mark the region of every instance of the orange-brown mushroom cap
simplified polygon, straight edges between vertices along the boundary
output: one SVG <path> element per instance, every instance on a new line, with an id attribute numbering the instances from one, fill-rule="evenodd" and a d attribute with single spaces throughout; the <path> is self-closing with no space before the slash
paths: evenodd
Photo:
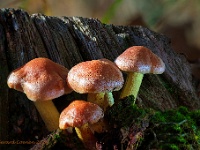
<path id="1" fill-rule="evenodd" d="M 76 100 L 71 103 L 70 103 L 68 107 L 67 107 L 61 112 L 59 121 L 59 125 L 60 129 L 65 129 L 69 127 L 80 127 L 86 123 L 93 124 L 99 121 L 99 119 L 103 118 L 104 114 L 102 109 L 96 104 L 89 102 L 88 102 L 81 100 Z"/>
<path id="2" fill-rule="evenodd" d="M 144 74 L 149 73 L 158 74 L 162 74 L 165 70 L 165 65 L 161 59 L 158 56 L 151 52 L 151 50 L 143 46 L 133 46 L 125 50 L 120 56 L 119 55 L 115 61 L 116 65 L 123 71 L 128 72 L 138 72 Z"/>
<path id="3" fill-rule="evenodd" d="M 117 66 L 112 62 L 106 59 L 101 59 L 97 60 L 94 60 L 90 61 L 82 62 L 72 67 L 68 74 L 68 83 L 71 88 L 75 91 L 79 93 L 91 93 L 108 92 L 120 90 L 122 88 L 124 81 L 123 76 L 121 72 Z"/>
<path id="4" fill-rule="evenodd" d="M 21 67 L 17 69 L 12 72 L 11 73 L 8 78 L 7 83 L 9 87 L 25 93 L 29 99 L 33 101 L 42 100 L 51 100 L 60 96 L 64 94 L 70 93 L 72 90 L 67 86 L 66 79 L 68 73 L 68 69 L 56 63 L 55 63 L 49 59 L 45 58 L 35 58 Z"/>

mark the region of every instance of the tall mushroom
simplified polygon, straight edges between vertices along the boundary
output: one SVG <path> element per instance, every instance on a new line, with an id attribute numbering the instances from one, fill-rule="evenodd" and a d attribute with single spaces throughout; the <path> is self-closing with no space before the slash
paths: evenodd
<path id="1" fill-rule="evenodd" d="M 151 50 L 143 46 L 133 46 L 124 51 L 121 55 L 116 58 L 115 62 L 116 64 L 122 71 L 127 72 L 127 77 L 126 82 L 122 91 L 120 98 L 123 98 L 130 95 L 134 95 L 135 99 L 136 99 L 144 74 L 149 73 L 158 74 L 162 74 L 165 70 L 165 65 L 162 60 L 158 56 L 151 52 Z"/>
<path id="2" fill-rule="evenodd" d="M 106 59 L 98 59 L 100 60 L 95 60 L 83 62 L 80 63 L 71 68 L 68 74 L 68 83 L 71 88 L 75 91 L 79 93 L 88 93 L 88 101 L 98 104 L 101 108 L 106 109 L 107 105 L 110 106 L 114 103 L 114 100 L 111 93 L 112 91 L 116 91 L 121 89 L 123 85 L 124 81 L 123 76 L 121 72 L 117 66 L 112 62 Z M 106 103 L 104 100 L 104 96 L 106 92 L 107 94 Z"/>
<path id="3" fill-rule="evenodd" d="M 25 93 L 28 98 L 29 99 L 34 102 L 35 105 L 43 120 L 46 125 L 46 126 L 49 131 L 53 131 L 59 127 L 58 121 L 59 123 L 59 113 L 51 100 L 60 96 L 64 94 L 69 94 L 72 90 L 67 86 L 66 79 L 68 73 L 68 69 L 46 58 L 35 58 L 21 67 L 11 72 L 11 73 L 8 77 L 7 83 L 9 87 L 14 89 Z"/>
<path id="4" fill-rule="evenodd" d="M 91 150 L 95 149 L 95 144 L 97 140 L 94 135 L 92 130 L 90 129 L 90 125 L 95 123 L 99 121 L 104 115 L 103 110 L 97 105 L 93 103 L 84 101 L 82 100 L 75 100 L 69 104 L 61 113 L 60 115 L 59 124 L 60 129 L 66 129 L 70 127 L 75 127 L 76 132 L 78 136 L 82 141 L 87 149 Z"/>

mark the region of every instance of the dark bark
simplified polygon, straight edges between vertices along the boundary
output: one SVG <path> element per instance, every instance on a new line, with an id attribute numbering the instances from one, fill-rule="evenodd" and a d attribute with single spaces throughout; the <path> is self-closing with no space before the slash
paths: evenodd
<path id="1" fill-rule="evenodd" d="M 24 94 L 8 88 L 6 82 L 9 72 L 21 66 L 32 59 L 38 57 L 47 57 L 56 62 L 63 65 L 69 69 L 79 62 L 93 59 L 106 58 L 113 60 L 127 48 L 134 45 L 140 45 L 148 47 L 155 53 L 162 58 L 166 65 L 166 70 L 164 74 L 160 75 L 145 75 L 137 101 L 140 106 L 149 107 L 162 110 L 171 109 L 184 105 L 191 109 L 200 109 L 200 101 L 196 93 L 196 86 L 197 82 L 193 79 L 190 66 L 185 57 L 174 52 L 170 45 L 170 40 L 163 35 L 154 32 L 146 28 L 139 26 L 116 26 L 103 24 L 96 19 L 92 19 L 77 17 L 48 17 L 41 14 L 30 15 L 21 10 L 5 9 L 0 9 L 0 15 L 0 76 L 0 123 L 1 129 L 0 140 L 35 140 L 40 139 L 45 136 L 47 132 L 42 121 L 39 116 L 33 104 L 28 100 Z M 54 101 L 60 112 L 68 104 L 67 100 L 73 100 L 70 98 L 82 98 L 82 95 L 72 94 L 58 98 Z"/>
<path id="2" fill-rule="evenodd" d="M 7 79 L 6 75 L 8 75 L 8 68 L 7 61 L 5 53 L 5 49 L 6 45 L 5 42 L 4 31 L 1 25 L 0 26 L 0 59 L 1 63 L 0 64 L 0 85 L 1 83 L 0 90 L 0 123 L 0 136 L 2 140 L 6 140 L 8 137 L 7 138 L 8 132 L 8 126 L 7 128 L 8 122 L 8 92 L 8 88 L 6 84 L 7 83 Z"/>

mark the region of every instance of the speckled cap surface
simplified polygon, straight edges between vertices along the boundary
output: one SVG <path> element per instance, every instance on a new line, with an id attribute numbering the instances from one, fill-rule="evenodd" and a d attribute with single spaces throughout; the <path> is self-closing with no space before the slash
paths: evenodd
<path id="1" fill-rule="evenodd" d="M 68 74 L 68 83 L 71 88 L 75 91 L 79 93 L 95 93 L 112 91 L 116 91 L 121 89 L 123 85 L 124 81 L 123 76 L 121 72 L 117 66 L 112 62 L 106 59 L 100 59 L 98 60 L 94 60 L 90 61 L 82 62 L 72 67 Z"/>
<path id="2" fill-rule="evenodd" d="M 124 51 L 121 55 L 116 58 L 115 62 L 118 67 L 123 71 L 128 72 L 138 72 L 144 74 L 149 73 L 158 74 L 162 74 L 165 70 L 165 65 L 163 61 L 149 49 L 143 46 L 133 46 Z"/>
<path id="3" fill-rule="evenodd" d="M 27 63 L 23 66 L 17 69 L 12 72 L 11 73 L 8 78 L 7 83 L 9 87 L 14 89 L 25 93 L 29 99 L 33 101 L 44 100 L 51 100 L 60 96 L 64 94 L 69 94 L 72 90 L 67 86 L 66 79 L 68 73 L 68 69 L 59 64 L 55 63 L 49 59 L 45 58 L 35 58 Z"/>
<path id="4" fill-rule="evenodd" d="M 67 106 L 61 113 L 59 120 L 59 125 L 60 129 L 65 129 L 68 127 L 80 127 L 86 123 L 92 124 L 95 123 L 99 121 L 99 119 L 103 118 L 104 114 L 102 109 L 96 104 L 89 102 L 88 102 L 81 100 L 75 100 Z"/>

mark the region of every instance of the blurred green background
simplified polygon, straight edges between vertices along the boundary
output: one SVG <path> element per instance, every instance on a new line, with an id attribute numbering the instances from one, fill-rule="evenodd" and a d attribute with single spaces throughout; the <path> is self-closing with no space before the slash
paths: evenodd
<path id="1" fill-rule="evenodd" d="M 200 36 L 200 32 L 199 28 L 200 24 L 200 0 L 0 0 L 0 8 L 21 8 L 28 12 L 29 14 L 40 13 L 51 16 L 79 16 L 91 18 L 97 18 L 101 21 L 108 24 L 123 25 L 141 25 L 149 28 L 154 31 L 164 34 L 170 38 L 172 42 L 172 47 L 176 52 L 184 54 L 188 60 L 191 64 L 193 71 L 193 75 L 198 79 L 200 79 L 200 44 L 199 40 Z"/>

